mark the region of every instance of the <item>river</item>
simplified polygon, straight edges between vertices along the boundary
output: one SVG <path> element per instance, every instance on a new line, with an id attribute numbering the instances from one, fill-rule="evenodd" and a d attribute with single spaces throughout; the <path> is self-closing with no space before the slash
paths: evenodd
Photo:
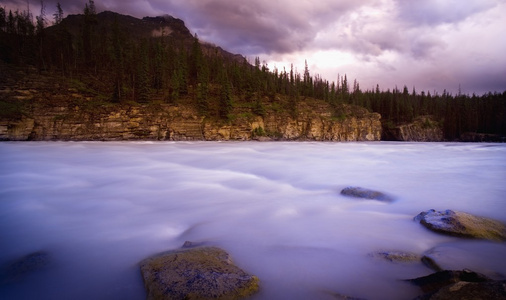
<path id="1" fill-rule="evenodd" d="M 1 142 L 0 147 L 0 266 L 6 266 L 16 258 L 38 251 L 46 251 L 52 257 L 48 266 L 14 281 L 0 281 L 0 299 L 145 299 L 145 293 L 137 262 L 158 252 L 180 247 L 185 241 L 204 242 L 221 247 L 229 252 L 237 265 L 260 278 L 262 290 L 251 299 L 334 299 L 335 294 L 368 299 L 412 299 L 421 293 L 417 288 L 400 280 L 431 274 L 431 270 L 419 263 L 405 264 L 387 262 L 370 256 L 375 251 L 396 250 L 422 254 L 434 248 L 449 251 L 450 263 L 457 268 L 468 268 L 503 278 L 506 274 L 506 244 L 467 240 L 432 233 L 412 220 L 420 211 L 453 209 L 506 222 L 506 144 L 360 142 L 356 143 L 290 142 Z M 396 200 L 391 203 L 350 198 L 339 194 L 346 186 L 358 186 L 384 192 Z"/>

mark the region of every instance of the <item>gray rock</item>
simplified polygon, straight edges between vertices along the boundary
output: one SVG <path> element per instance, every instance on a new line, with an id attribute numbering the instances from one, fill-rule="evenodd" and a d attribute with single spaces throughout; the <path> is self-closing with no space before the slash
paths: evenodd
<path id="1" fill-rule="evenodd" d="M 358 198 L 368 199 L 381 201 L 384 202 L 391 202 L 395 199 L 381 192 L 367 189 L 359 187 L 351 187 L 351 186 L 343 189 L 341 192 L 342 195 Z"/>
<path id="2" fill-rule="evenodd" d="M 475 216 L 464 212 L 456 212 L 451 210 L 441 211 L 436 211 L 432 209 L 426 212 L 422 212 L 414 218 L 415 221 L 419 221 L 425 227 L 435 232 L 441 233 L 454 236 L 470 238 L 485 239 L 499 241 L 506 241 L 506 226 L 502 223 L 498 221 L 482 217 Z"/>
<path id="3" fill-rule="evenodd" d="M 192 248 L 169 251 L 144 260 L 140 264 L 141 271 L 147 293 L 147 299 L 239 299 L 253 294 L 259 289 L 259 281 L 257 277 L 249 274 L 233 264 L 229 254 L 225 251 L 216 247 L 196 247 Z"/>
<path id="4" fill-rule="evenodd" d="M 421 258 L 421 256 L 413 253 L 404 252 L 400 251 L 380 251 L 373 253 L 369 254 L 369 256 L 376 258 L 382 259 L 387 261 L 394 262 L 403 263 L 407 263 L 420 262 Z"/>
<path id="5" fill-rule="evenodd" d="M 329 292 L 328 294 L 334 298 L 334 299 L 339 300 L 367 300 L 363 298 L 358 298 L 341 294 L 339 293 Z"/>

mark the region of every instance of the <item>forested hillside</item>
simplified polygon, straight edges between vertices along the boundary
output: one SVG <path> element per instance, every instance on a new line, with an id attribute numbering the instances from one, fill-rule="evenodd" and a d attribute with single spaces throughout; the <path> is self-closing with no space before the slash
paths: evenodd
<path id="1" fill-rule="evenodd" d="M 400 125 L 410 123 L 421 117 L 429 116 L 426 127 L 442 127 L 445 140 L 465 140 L 482 139 L 481 134 L 488 134 L 486 139 L 500 141 L 506 134 L 506 92 L 481 95 L 470 95 L 416 91 L 415 87 L 404 88 L 362 90 L 358 82 L 349 80 L 346 75 L 339 77 L 337 82 L 331 82 L 318 75 L 311 75 L 307 65 L 302 74 L 292 68 L 288 70 L 271 69 L 257 57 L 252 63 L 241 56 L 232 54 L 216 46 L 204 43 L 190 33 L 181 20 L 168 16 L 138 19 L 111 12 L 96 13 L 94 2 L 90 0 L 85 6 L 82 14 L 63 17 L 64 13 L 60 4 L 50 13 L 44 7 L 33 23 L 31 12 L 9 11 L 0 8 L 0 59 L 5 63 L 1 66 L 28 68 L 42 74 L 57 74 L 70 85 L 78 87 L 93 96 L 93 101 L 107 105 L 133 105 L 150 103 L 179 104 L 191 105 L 205 118 L 230 121 L 234 108 L 247 108 L 256 115 L 263 116 L 267 105 L 271 108 L 296 117 L 299 103 L 318 99 L 329 103 L 329 114 L 334 118 L 343 118 L 343 106 L 350 104 L 361 106 L 381 114 L 385 137 L 389 138 L 388 132 Z M 13 110 L 12 103 L 5 99 L 0 99 L 4 115 Z"/>

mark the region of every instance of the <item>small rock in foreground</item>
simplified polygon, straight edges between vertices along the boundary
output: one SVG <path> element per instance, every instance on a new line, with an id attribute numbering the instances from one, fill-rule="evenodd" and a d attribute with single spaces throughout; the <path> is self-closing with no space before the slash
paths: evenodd
<path id="1" fill-rule="evenodd" d="M 393 202 L 394 199 L 387 195 L 381 192 L 367 189 L 359 187 L 345 187 L 341 192 L 342 195 L 359 198 L 367 199 L 376 200 L 384 202 Z"/>
<path id="2" fill-rule="evenodd" d="M 433 231 L 454 236 L 471 238 L 484 239 L 499 241 L 506 241 L 506 226 L 498 221 L 482 217 L 475 216 L 464 212 L 456 212 L 451 210 L 441 211 L 436 211 L 432 209 L 425 212 L 422 212 L 414 218 L 415 221 L 419 221 L 425 227 Z"/>
<path id="3" fill-rule="evenodd" d="M 165 252 L 150 258 L 143 260 L 140 264 L 141 271 L 147 293 L 147 299 L 239 299 L 254 294 L 259 289 L 259 279 L 255 276 L 249 274 L 233 264 L 229 254 L 225 251 L 216 247 L 196 247 Z"/>

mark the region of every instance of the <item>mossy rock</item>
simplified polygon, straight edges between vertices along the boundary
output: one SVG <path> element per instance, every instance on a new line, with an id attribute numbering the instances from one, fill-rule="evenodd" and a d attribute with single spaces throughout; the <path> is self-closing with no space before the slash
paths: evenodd
<path id="1" fill-rule="evenodd" d="M 255 276 L 249 274 L 233 264 L 229 254 L 220 248 L 208 246 L 185 249 L 181 249 L 162 253 L 144 260 L 140 264 L 141 271 L 147 293 L 147 299 L 240 299 L 251 295 L 259 290 L 259 279 Z"/>
<path id="2" fill-rule="evenodd" d="M 441 211 L 436 211 L 432 209 L 426 212 L 422 212 L 414 218 L 415 221 L 419 221 L 425 227 L 435 232 L 461 237 L 483 239 L 498 241 L 506 241 L 506 226 L 501 222 L 487 218 L 476 216 L 462 212 L 456 212 L 451 210 Z"/>

